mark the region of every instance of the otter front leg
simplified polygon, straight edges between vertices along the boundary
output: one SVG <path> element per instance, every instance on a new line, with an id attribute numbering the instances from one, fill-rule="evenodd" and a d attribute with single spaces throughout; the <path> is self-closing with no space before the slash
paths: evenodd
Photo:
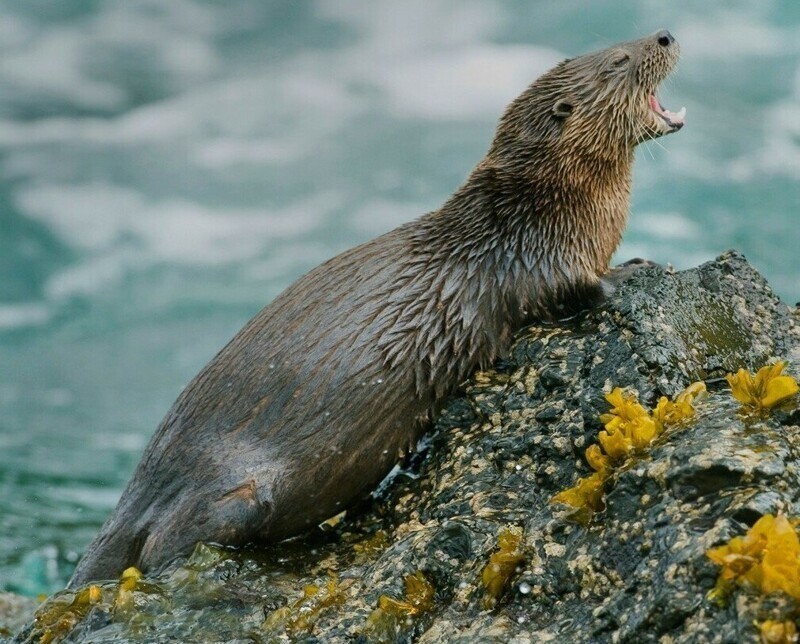
<path id="1" fill-rule="evenodd" d="M 548 308 L 555 320 L 566 320 L 585 310 L 594 308 L 602 303 L 608 295 L 606 287 L 601 279 L 593 282 L 589 281 L 576 283 L 567 288 L 562 289 L 557 295 L 553 303 Z"/>
<path id="2" fill-rule="evenodd" d="M 639 258 L 633 258 L 616 267 L 610 269 L 605 275 L 598 277 L 596 281 L 579 282 L 561 291 L 550 310 L 555 311 L 554 317 L 559 320 L 565 320 L 584 310 L 598 306 L 615 292 L 616 287 L 629 278 L 637 271 L 643 268 L 655 267 L 664 268 L 657 263 Z"/>

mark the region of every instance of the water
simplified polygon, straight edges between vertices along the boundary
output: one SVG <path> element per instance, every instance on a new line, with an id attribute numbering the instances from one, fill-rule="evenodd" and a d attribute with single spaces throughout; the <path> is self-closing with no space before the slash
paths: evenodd
<path id="1" fill-rule="evenodd" d="M 503 106 L 555 60 L 668 27 L 682 43 L 684 61 L 660 97 L 667 108 L 688 107 L 687 128 L 638 153 L 631 221 L 619 258 L 641 256 L 687 268 L 733 246 L 743 251 L 789 302 L 800 299 L 797 214 L 800 171 L 800 4 L 794 1 L 627 1 L 347 0 L 308 2 L 161 0 L 0 0 L 0 514 L 0 588 L 34 595 L 62 587 L 77 557 L 114 505 L 152 431 L 183 385 L 247 319 L 299 274 L 339 251 L 436 207 L 454 190 L 486 149 Z"/>

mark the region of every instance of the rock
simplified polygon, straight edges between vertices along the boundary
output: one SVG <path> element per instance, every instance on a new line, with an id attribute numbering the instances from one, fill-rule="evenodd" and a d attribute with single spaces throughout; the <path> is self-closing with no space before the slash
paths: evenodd
<path id="1" fill-rule="evenodd" d="M 6 592 L 0 592 L 0 641 L 11 636 L 28 622 L 39 604 L 38 600 Z"/>
<path id="2" fill-rule="evenodd" d="M 638 271 L 603 307 L 562 326 L 533 326 L 521 332 L 508 358 L 475 378 L 443 411 L 425 447 L 383 490 L 340 522 L 288 543 L 237 552 L 200 545 L 190 559 L 126 591 L 113 582 L 91 592 L 57 594 L 38 611 L 39 619 L 16 637 L 18 642 L 38 641 L 43 636 L 78 642 L 224 641 L 615 642 L 737 642 L 758 636 L 754 621 L 796 614 L 787 599 L 740 590 L 722 607 L 706 598 L 719 572 L 704 552 L 747 529 L 765 512 L 795 514 L 800 496 L 800 415 L 796 400 L 767 416 L 744 416 L 731 396 L 723 376 L 741 367 L 754 370 L 774 358 L 800 359 L 798 314 L 782 303 L 742 256 L 732 252 L 698 268 L 673 274 L 655 267 Z M 597 417 L 609 409 L 603 395 L 614 385 L 637 391 L 643 404 L 652 408 L 660 395 L 673 396 L 695 380 L 704 380 L 711 394 L 698 405 L 696 418 L 662 435 L 644 457 L 618 470 L 611 480 L 602 510 L 586 526 L 571 521 L 563 506 L 550 503 L 552 496 L 591 472 L 582 457 L 602 426 Z M 522 532 L 519 564 L 496 603 L 486 600 L 482 579 L 491 555 L 497 554 L 498 536 L 508 530 Z"/>

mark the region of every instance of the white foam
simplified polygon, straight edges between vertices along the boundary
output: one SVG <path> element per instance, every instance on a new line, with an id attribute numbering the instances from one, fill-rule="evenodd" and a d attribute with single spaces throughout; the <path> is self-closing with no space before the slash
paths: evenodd
<path id="1" fill-rule="evenodd" d="M 54 95 L 84 107 L 111 109 L 121 107 L 125 98 L 124 92 L 110 83 L 92 79 L 81 72 L 82 60 L 85 45 L 80 33 L 68 28 L 47 29 L 31 46 L 16 51 L 6 52 L 0 59 L 0 82 L 7 86 L 15 87 L 18 92 L 23 91 L 46 98 Z"/>
<path id="2" fill-rule="evenodd" d="M 338 0 L 334 3 L 324 0 L 317 0 L 314 11 L 318 16 L 343 23 L 346 27 L 359 29 L 362 40 L 358 46 L 393 54 L 405 54 L 426 48 L 462 46 L 495 34 L 502 25 L 506 15 L 501 5 L 493 0 L 405 0 L 401 3 L 391 0 L 373 0 L 367 3 L 362 0 Z"/>
<path id="3" fill-rule="evenodd" d="M 708 11 L 704 10 L 702 14 L 692 13 L 691 19 L 676 26 L 675 33 L 679 35 L 683 59 L 696 60 L 700 58 L 727 61 L 758 56 L 786 55 L 786 53 L 800 49 L 796 29 L 780 28 L 766 24 L 762 18 L 724 8 L 720 10 L 710 7 Z"/>
<path id="4" fill-rule="evenodd" d="M 646 233 L 650 236 L 665 240 L 696 240 L 702 236 L 702 232 L 697 224 L 679 212 L 663 212 L 637 213 L 631 218 L 631 229 Z"/>
<path id="5" fill-rule="evenodd" d="M 204 141 L 195 146 L 193 157 L 198 164 L 211 168 L 223 168 L 239 164 L 274 164 L 283 165 L 297 160 L 302 154 L 302 146 L 286 141 L 277 141 L 266 138 L 258 138 L 254 139 L 233 137 L 220 137 L 215 139 Z"/>
<path id="6" fill-rule="evenodd" d="M 214 9 L 189 0 L 172 0 L 168 3 L 160 3 L 153 0 L 132 0 L 128 2 L 99 4 L 97 9 L 47 28 L 35 28 L 8 11 L 2 13 L 0 24 L 4 24 L 0 37 L 6 30 L 13 31 L 5 24 L 18 25 L 19 33 L 8 39 L 0 38 L 4 46 L 0 62 L 0 83 L 16 88 L 17 93 L 43 99 L 65 101 L 81 107 L 107 110 L 122 108 L 130 99 L 124 76 L 104 74 L 103 64 L 125 56 L 150 56 L 162 75 L 168 77 L 174 88 L 204 80 L 217 71 L 218 60 L 210 37 L 216 33 L 219 15 L 225 13 L 223 8 Z"/>
<path id="7" fill-rule="evenodd" d="M 31 21 L 24 18 L 12 12 L 2 12 L 0 22 L 0 52 L 4 52 L 13 51 L 22 47 L 34 37 L 35 28 Z"/>
<path id="8" fill-rule="evenodd" d="M 416 0 L 410 3 L 372 2 L 368 5 L 353 0 L 336 4 L 335 12 L 329 3 L 320 2 L 317 10 L 328 17 L 343 19 L 361 26 L 363 39 L 339 56 L 333 74 L 348 83 L 368 83 L 381 89 L 389 99 L 388 108 L 401 117 L 409 116 L 432 119 L 494 119 L 506 104 L 537 77 L 564 56 L 549 48 L 526 45 L 504 45 L 490 42 L 507 15 L 499 4 L 483 2 L 443 2 Z"/>
<path id="9" fill-rule="evenodd" d="M 96 183 L 79 185 L 52 185 L 30 186 L 18 191 L 15 196 L 18 207 L 30 217 L 45 224 L 69 246 L 82 251 L 83 261 L 54 276 L 48 284 L 48 294 L 58 297 L 78 292 L 92 292 L 118 280 L 128 271 L 141 269 L 159 263 L 194 266 L 208 266 L 245 262 L 260 255 L 266 247 L 283 239 L 300 237 L 341 203 L 335 194 L 324 193 L 273 211 L 262 209 L 217 209 L 180 199 L 152 200 L 131 189 L 109 184 Z"/>
<path id="10" fill-rule="evenodd" d="M 390 2 L 345 2 L 333 9 L 328 2 L 316 5 L 318 14 L 361 27 L 360 39 L 345 48 L 324 51 L 304 50 L 287 58 L 223 71 L 211 39 L 215 24 L 229 13 L 184 1 L 160 8 L 151 2 L 124 3 L 69 27 L 45 31 L 35 41 L 0 60 L 0 68 L 25 85 L 88 107 L 115 109 L 127 100 L 125 87 L 102 80 L 85 70 L 84 59 L 96 60 L 102 51 L 152 51 L 162 76 L 178 93 L 111 118 L 52 118 L 26 122 L 0 121 L 0 147 L 61 143 L 117 145 L 165 145 L 192 141 L 194 161 L 209 168 L 244 163 L 271 163 L 311 154 L 323 140 L 375 103 L 374 95 L 362 93 L 365 85 L 381 91 L 387 102 L 381 109 L 401 117 L 495 119 L 506 103 L 562 56 L 553 50 L 529 45 L 507 45 L 490 42 L 507 15 L 499 4 L 415 0 L 412 7 Z"/>
<path id="11" fill-rule="evenodd" d="M 46 304 L 37 302 L 27 302 L 29 303 L 0 304 L 0 330 L 14 330 L 27 327 L 36 326 L 40 326 L 48 322 L 51 316 L 50 310 Z"/>
<path id="12" fill-rule="evenodd" d="M 68 144 L 83 148 L 89 146 L 151 146 L 157 148 L 190 144 L 190 157 L 203 166 L 224 166 L 239 162 L 288 162 L 315 151 L 326 137 L 336 132 L 345 122 L 358 116 L 365 108 L 346 89 L 343 83 L 324 78 L 324 71 L 302 68 L 295 74 L 275 74 L 262 72 L 231 79 L 185 92 L 168 99 L 148 104 L 112 118 L 49 118 L 27 122 L 0 119 L 0 146 L 8 148 Z"/>
<path id="13" fill-rule="evenodd" d="M 390 109 L 401 117 L 411 116 L 432 119 L 496 119 L 507 104 L 535 79 L 564 57 L 552 49 L 531 46 L 479 44 L 432 54 L 425 51 L 422 56 L 410 56 L 375 71 L 373 80 L 382 85 L 391 98 Z"/>

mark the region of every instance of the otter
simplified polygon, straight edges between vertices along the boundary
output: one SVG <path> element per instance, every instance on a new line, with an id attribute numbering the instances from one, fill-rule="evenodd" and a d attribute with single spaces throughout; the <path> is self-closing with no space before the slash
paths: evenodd
<path id="1" fill-rule="evenodd" d="M 680 48 L 670 32 L 665 31 L 562 62 L 539 78 L 505 110 L 489 150 L 464 183 L 442 207 L 369 242 L 342 253 L 301 277 L 254 317 L 187 386 L 158 427 L 117 506 L 78 565 L 69 586 L 116 577 L 128 566 L 155 573 L 202 541 L 231 545 L 276 541 L 297 535 L 343 510 L 373 490 L 403 455 L 412 450 L 444 400 L 475 370 L 488 367 L 508 349 L 512 333 L 534 320 L 554 320 L 600 301 L 624 271 L 608 268 L 627 221 L 634 149 L 638 143 L 677 131 L 683 126 L 685 110 L 674 113 L 663 108 L 656 97 L 657 88 L 675 66 Z"/>

